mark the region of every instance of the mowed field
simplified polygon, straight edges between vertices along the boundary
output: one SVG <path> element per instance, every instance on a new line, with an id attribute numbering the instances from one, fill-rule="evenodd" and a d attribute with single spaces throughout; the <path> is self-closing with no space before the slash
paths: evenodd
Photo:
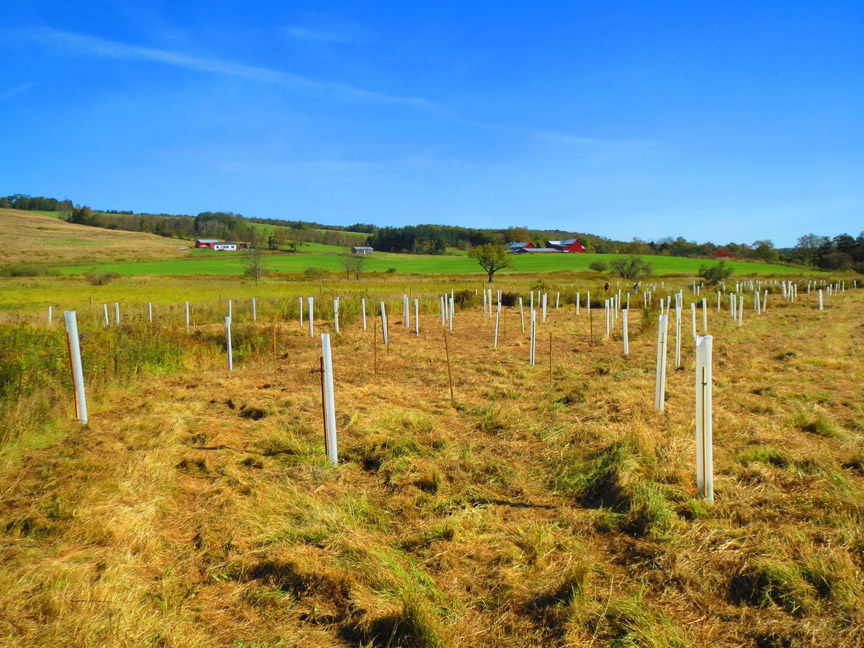
<path id="1" fill-rule="evenodd" d="M 218 278 L 215 290 L 192 297 L 192 329 L 186 334 L 181 296 L 206 279 L 123 279 L 98 289 L 91 306 L 87 293 L 55 293 L 49 303 L 79 311 L 91 421 L 84 428 L 74 423 L 63 326 L 47 327 L 43 310 L 46 286 L 84 285 L 74 277 L 16 284 L 22 320 L 0 325 L 6 432 L 0 452 L 0 610 L 0 635 L 8 646 L 298 646 L 513 647 L 860 646 L 864 641 L 864 396 L 861 336 L 864 293 L 852 289 L 828 299 L 823 313 L 801 280 L 797 303 L 788 303 L 771 283 L 767 313 L 757 317 L 748 291 L 740 329 L 709 292 L 708 327 L 714 338 L 715 505 L 699 500 L 695 489 L 694 354 L 686 280 L 656 280 L 659 295 L 685 288 L 682 367 L 674 367 L 674 326 L 671 331 L 666 411 L 653 410 L 658 303 L 629 311 L 630 356 L 623 356 L 620 317 L 610 337 L 604 336 L 601 283 L 569 277 L 513 275 L 498 285 L 529 303 L 529 291 L 542 285 L 551 297 L 548 319 L 539 325 L 536 366 L 531 367 L 518 307 L 504 307 L 495 349 L 493 318 L 484 316 L 476 282 L 442 279 L 244 283 Z M 340 465 L 325 461 L 318 362 L 321 332 L 332 333 Z M 449 286 L 458 296 L 453 332 L 444 343 L 437 298 Z M 421 303 L 420 336 L 403 325 L 400 295 L 409 293 Z M 299 325 L 297 295 L 316 297 L 315 337 Z M 233 297 L 234 372 L 226 371 L 224 316 Z M 121 301 L 122 325 L 103 325 L 101 302 Z M 390 349 L 382 345 L 378 301 L 390 312 Z M 340 295 L 340 333 L 336 335 L 332 301 Z M 258 323 L 253 323 L 248 295 L 258 295 Z M 368 330 L 362 327 L 361 296 L 368 300 Z M 592 319 L 583 304 L 588 289 L 595 304 Z M 156 302 L 154 323 L 147 321 L 146 302 Z M 578 316 L 572 303 L 578 290 L 583 301 Z M 450 402 L 447 356 L 456 400 Z"/>
<path id="2" fill-rule="evenodd" d="M 98 271 L 133 276 L 158 275 L 241 275 L 246 265 L 247 253 L 189 249 L 193 242 L 165 238 L 150 234 L 126 232 L 69 224 L 49 215 L 0 209 L 0 223 L 10 242 L 9 246 L 0 252 L 0 264 L 26 263 L 49 267 L 62 274 L 82 274 L 94 268 Z M 440 256 L 376 253 L 364 261 L 364 272 L 384 273 L 390 270 L 400 273 L 454 275 L 483 273 L 477 263 L 463 253 Z M 310 267 L 336 273 L 344 271 L 344 248 L 307 242 L 300 253 L 266 253 L 265 264 L 269 272 L 298 275 Z M 502 273 L 588 272 L 591 263 L 598 260 L 608 263 L 615 255 L 575 254 L 547 254 L 543 255 L 516 255 L 512 266 Z M 674 257 L 644 256 L 656 275 L 696 275 L 700 266 L 712 261 Z M 809 274 L 813 271 L 785 265 L 730 261 L 730 265 L 738 275 L 767 276 L 785 276 Z"/>
<path id="3" fill-rule="evenodd" d="M 55 266 L 67 263 L 84 263 L 91 264 L 119 262 L 141 259 L 177 259 L 185 256 L 185 252 L 177 248 L 187 246 L 187 242 L 167 239 L 148 234 L 110 230 L 70 224 L 49 215 L 0 208 L 0 230 L 3 234 L 4 243 L 0 250 L 0 265 L 15 263 L 42 264 Z"/>
<path id="4" fill-rule="evenodd" d="M 201 251 L 194 259 L 110 264 L 97 264 L 97 270 L 128 275 L 173 275 L 196 274 L 225 275 L 242 274 L 245 264 L 245 252 L 230 253 Z M 449 274 L 454 275 L 483 273 L 476 261 L 466 256 L 458 255 L 413 255 L 376 252 L 364 261 L 363 271 L 382 273 L 391 269 L 395 272 L 417 274 Z M 502 270 L 503 273 L 589 272 L 591 262 L 601 260 L 607 263 L 616 255 L 584 254 L 547 254 L 543 255 L 515 255 L 513 261 L 513 267 Z M 344 254 L 340 251 L 326 253 L 274 254 L 265 256 L 265 265 L 270 272 L 293 274 L 300 273 L 311 267 L 337 273 L 344 272 Z M 644 259 L 650 263 L 655 274 L 696 275 L 700 266 L 714 262 L 697 259 L 645 255 Z M 802 269 L 783 265 L 733 261 L 728 263 L 739 274 L 756 276 L 810 274 Z M 83 273 L 87 268 L 80 266 L 59 268 L 62 273 L 71 274 Z"/>

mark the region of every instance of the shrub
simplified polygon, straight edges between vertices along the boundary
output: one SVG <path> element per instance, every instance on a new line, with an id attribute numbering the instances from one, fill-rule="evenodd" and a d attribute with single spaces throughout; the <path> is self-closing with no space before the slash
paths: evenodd
<path id="1" fill-rule="evenodd" d="M 506 292 L 502 292 L 501 299 L 502 306 L 508 307 L 512 307 L 518 304 L 519 295 L 516 293 Z"/>
<path id="2" fill-rule="evenodd" d="M 43 272 L 40 269 L 34 266 L 19 264 L 12 264 L 0 267 L 0 276 L 9 277 L 32 277 L 37 276 Z"/>
<path id="3" fill-rule="evenodd" d="M 95 267 L 84 273 L 84 277 L 91 285 L 98 286 L 105 285 L 118 278 L 120 274 L 98 271 Z"/>
<path id="4" fill-rule="evenodd" d="M 305 269 L 304 271 L 304 275 L 306 279 L 319 279 L 326 275 L 327 271 L 322 268 L 312 266 Z"/>
<path id="5" fill-rule="evenodd" d="M 712 266 L 703 265 L 699 267 L 698 276 L 702 278 L 710 285 L 717 285 L 731 276 L 734 272 L 732 268 L 725 265 L 725 261 L 721 261 L 717 264 Z"/>
<path id="6" fill-rule="evenodd" d="M 391 274 L 395 273 L 397 272 L 396 268 L 391 267 L 386 270 L 386 273 Z"/>
<path id="7" fill-rule="evenodd" d="M 454 303 L 461 306 L 466 305 L 472 305 L 475 299 L 475 293 L 470 290 L 462 290 L 454 293 Z"/>
<path id="8" fill-rule="evenodd" d="M 639 257 L 635 256 L 620 257 L 613 260 L 610 265 L 612 271 L 616 272 L 624 279 L 630 280 L 637 279 L 642 276 L 650 276 L 652 273 L 652 268 L 650 263 Z"/>
<path id="9" fill-rule="evenodd" d="M 597 272 L 604 272 L 608 270 L 608 264 L 602 260 L 598 260 L 593 262 L 589 265 L 589 269 L 593 270 Z"/>

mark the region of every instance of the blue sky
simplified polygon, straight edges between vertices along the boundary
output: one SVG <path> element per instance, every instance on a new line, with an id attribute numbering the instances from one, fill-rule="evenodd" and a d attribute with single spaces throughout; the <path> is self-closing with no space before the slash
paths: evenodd
<path id="1" fill-rule="evenodd" d="M 864 223 L 864 2 L 548 2 L 539 4 L 487 2 L 150 2 L 9 0 L 0 9 L 5 36 L 0 42 L 0 192 L 65 197 L 93 207 L 176 213 L 224 210 L 262 217 L 385 224 L 441 223 L 480 227 L 521 226 L 583 231 L 621 239 L 677 236 L 720 243 L 768 238 L 784 247 L 806 232 L 859 234 Z"/>

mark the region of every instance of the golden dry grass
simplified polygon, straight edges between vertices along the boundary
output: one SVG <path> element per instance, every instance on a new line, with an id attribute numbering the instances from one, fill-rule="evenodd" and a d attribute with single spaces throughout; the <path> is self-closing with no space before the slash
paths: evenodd
<path id="1" fill-rule="evenodd" d="M 0 209 L 0 228 L 4 236 L 4 244 L 0 250 L 0 264 L 17 263 L 44 263 L 57 264 L 119 262 L 150 259 L 182 258 L 187 253 L 177 248 L 187 244 L 151 234 L 105 229 L 71 224 L 53 217 L 19 210 Z"/>
<path id="2" fill-rule="evenodd" d="M 739 330 L 725 313 L 709 315 L 714 337 L 715 507 L 696 500 L 693 470 L 693 345 L 685 333 L 682 369 L 670 368 L 665 414 L 652 410 L 657 314 L 631 313 L 631 356 L 621 356 L 619 334 L 590 343 L 586 314 L 554 309 L 539 334 L 537 367 L 527 366 L 528 347 L 515 311 L 507 311 L 499 350 L 492 349 L 492 325 L 475 309 L 457 313 L 450 343 L 457 407 L 450 406 L 442 333 L 437 315 L 423 315 L 420 339 L 402 328 L 398 312 L 391 316 L 391 352 L 378 345 L 376 374 L 372 334 L 353 322 L 334 342 L 340 466 L 331 468 L 324 459 L 317 344 L 294 323 L 278 323 L 276 360 L 264 342 L 230 374 L 219 364 L 95 395 L 89 427 L 65 423 L 66 439 L 15 461 L 7 453 L 2 473 L 0 632 L 6 645 L 123 646 L 864 646 L 864 530 L 864 388 L 862 384 L 862 294 L 847 292 L 820 314 L 805 299 L 792 306 L 773 296 L 767 315 L 757 318 L 748 310 Z M 547 353 L 553 336 L 552 386 Z M 595 313 L 595 336 L 603 323 Z"/>

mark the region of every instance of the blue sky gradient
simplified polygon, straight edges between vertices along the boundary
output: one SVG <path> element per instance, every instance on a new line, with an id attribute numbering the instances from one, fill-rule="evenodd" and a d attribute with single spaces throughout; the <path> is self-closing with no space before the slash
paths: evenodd
<path id="1" fill-rule="evenodd" d="M 422 3 L 50 2 L 4 3 L 0 15 L 7 36 L 0 41 L 0 192 L 67 197 L 92 207 L 175 213 L 221 210 L 262 217 L 386 225 L 439 223 L 480 227 L 524 226 L 584 231 L 619 239 L 677 236 L 720 243 L 770 238 L 779 246 L 791 245 L 804 232 L 859 234 L 864 221 L 864 2 L 546 2 L 537 8 L 480 1 Z"/>

